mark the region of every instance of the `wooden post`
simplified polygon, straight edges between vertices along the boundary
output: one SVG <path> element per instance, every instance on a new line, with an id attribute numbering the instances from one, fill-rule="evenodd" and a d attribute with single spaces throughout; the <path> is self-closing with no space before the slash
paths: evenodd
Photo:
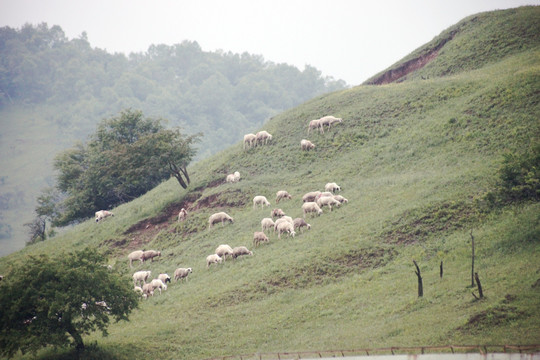
<path id="1" fill-rule="evenodd" d="M 471 275 L 471 287 L 474 287 L 475 285 L 475 280 L 474 276 L 475 272 L 474 271 L 475 253 L 475 246 L 473 233 L 471 228 L 470 234 L 471 238 L 472 250 L 472 256 Z"/>
<path id="2" fill-rule="evenodd" d="M 479 297 L 481 300 L 484 296 L 483 297 L 483 292 L 481 284 L 479 278 L 478 273 L 475 272 L 474 277 L 475 275 L 475 278 L 479 293 Z"/>
<path id="3" fill-rule="evenodd" d="M 415 264 L 416 269 L 415 273 L 416 273 L 418 280 L 418 297 L 423 297 L 423 287 L 421 273 L 420 275 L 420 270 L 415 260 L 413 260 L 414 266 Z"/>
<path id="4" fill-rule="evenodd" d="M 441 261 L 440 264 L 440 278 L 443 278 L 443 261 Z"/>

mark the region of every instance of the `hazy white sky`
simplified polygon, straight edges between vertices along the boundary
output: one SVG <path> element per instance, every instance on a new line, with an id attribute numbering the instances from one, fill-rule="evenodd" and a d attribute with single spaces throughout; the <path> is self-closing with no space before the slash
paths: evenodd
<path id="1" fill-rule="evenodd" d="M 26 23 L 37 24 L 45 21 L 49 26 L 60 25 L 70 39 L 80 36 L 86 30 L 91 46 L 105 49 L 109 52 L 145 52 L 151 44 L 172 45 L 186 40 L 197 41 L 204 51 L 222 50 L 237 53 L 246 52 L 261 55 L 268 61 L 292 64 L 303 70 L 306 63 L 322 71 L 323 75 L 345 80 L 349 85 L 356 85 L 389 66 L 465 17 L 479 12 L 528 5 L 540 5 L 540 0 L 310 0 L 136 0 L 0 0 L 0 26 L 19 28 Z"/>

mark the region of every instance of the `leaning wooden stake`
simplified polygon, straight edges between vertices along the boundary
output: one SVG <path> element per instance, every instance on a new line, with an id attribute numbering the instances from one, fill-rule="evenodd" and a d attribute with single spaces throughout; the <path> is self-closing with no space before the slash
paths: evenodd
<path id="1" fill-rule="evenodd" d="M 471 228 L 470 234 L 471 238 L 472 251 L 472 255 L 471 274 L 471 287 L 474 287 L 475 285 L 475 280 L 474 276 L 475 272 L 474 271 L 475 253 L 475 246 L 473 233 Z"/>
<path id="2" fill-rule="evenodd" d="M 423 297 L 423 286 L 422 279 L 421 275 L 420 270 L 415 260 L 413 260 L 414 266 L 415 264 L 416 269 L 415 273 L 416 273 L 418 280 L 418 297 Z"/>
<path id="3" fill-rule="evenodd" d="M 441 261 L 440 264 L 440 278 L 443 278 L 443 261 Z"/>
<path id="4" fill-rule="evenodd" d="M 481 284 L 479 278 L 478 273 L 476 273 L 474 274 L 475 278 L 479 293 L 479 297 L 481 300 L 484 296 L 483 297 L 483 292 Z"/>

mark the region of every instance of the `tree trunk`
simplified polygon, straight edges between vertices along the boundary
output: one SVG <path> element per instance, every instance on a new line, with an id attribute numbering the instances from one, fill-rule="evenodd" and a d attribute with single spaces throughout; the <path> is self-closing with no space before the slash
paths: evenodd
<path id="1" fill-rule="evenodd" d="M 472 255 L 471 274 L 471 287 L 474 287 L 475 285 L 475 281 L 474 274 L 475 274 L 474 270 L 475 254 L 475 250 L 474 237 L 471 229 L 470 235 L 471 237 L 472 251 Z"/>
<path id="2" fill-rule="evenodd" d="M 77 351 L 78 352 L 85 349 L 83 348 L 85 348 L 82 337 L 79 333 L 75 328 L 72 323 L 68 323 L 66 326 L 66 331 L 71 335 L 74 340 L 75 344 L 75 347 Z"/>
<path id="3" fill-rule="evenodd" d="M 413 260 L 414 266 L 415 264 L 416 269 L 415 273 L 416 273 L 418 280 L 418 297 L 423 297 L 423 287 L 422 278 L 420 272 L 420 270 L 415 260 Z"/>
<path id="4" fill-rule="evenodd" d="M 171 172 L 175 177 L 181 186 L 185 189 L 187 188 L 187 184 L 184 180 L 182 175 L 186 176 L 187 182 L 189 185 L 189 177 L 187 176 L 187 172 L 186 170 L 181 168 L 179 169 L 174 163 L 170 162 L 169 164 L 169 168 Z"/>

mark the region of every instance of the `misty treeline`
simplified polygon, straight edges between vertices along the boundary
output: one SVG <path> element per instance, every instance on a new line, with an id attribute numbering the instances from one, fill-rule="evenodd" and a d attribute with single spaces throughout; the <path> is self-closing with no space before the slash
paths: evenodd
<path id="1" fill-rule="evenodd" d="M 241 140 L 242 131 L 252 131 L 259 127 L 270 117 L 320 94 L 346 88 L 344 81 L 322 76 L 320 71 L 307 64 L 302 72 L 294 66 L 266 61 L 261 55 L 237 54 L 222 51 L 204 52 L 195 40 L 172 45 L 152 45 L 145 53 L 132 53 L 128 56 L 119 53 L 111 54 L 99 48 L 92 48 L 84 31 L 78 38 L 68 39 L 59 25 L 51 26 L 44 23 L 35 26 L 27 24 L 19 29 L 0 27 L 0 107 L 10 104 L 34 104 L 45 103 L 52 106 L 58 106 L 60 115 L 53 120 L 63 127 L 81 127 L 81 132 L 74 134 L 85 135 L 95 130 L 96 121 L 129 108 L 141 110 L 147 115 L 167 119 L 171 126 L 180 126 L 188 133 L 204 132 L 202 158 Z"/>

